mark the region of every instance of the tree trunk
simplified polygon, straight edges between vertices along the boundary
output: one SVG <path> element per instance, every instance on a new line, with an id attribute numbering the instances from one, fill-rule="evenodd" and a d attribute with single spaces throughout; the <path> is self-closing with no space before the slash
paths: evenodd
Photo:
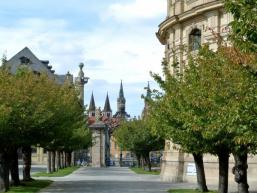
<path id="1" fill-rule="evenodd" d="M 74 150 L 71 154 L 71 166 L 75 166 L 75 152 Z"/>
<path id="2" fill-rule="evenodd" d="M 61 163 L 60 165 L 61 160 L 59 159 L 61 159 L 60 156 L 60 152 L 58 151 L 56 151 L 56 168 L 57 172 L 60 168 Z"/>
<path id="3" fill-rule="evenodd" d="M 137 162 L 137 167 L 140 168 L 141 166 L 141 156 L 140 155 L 136 155 L 137 160 L 138 164 Z"/>
<path id="4" fill-rule="evenodd" d="M 151 172 L 152 171 L 150 158 L 149 155 L 149 153 L 145 155 L 144 158 L 145 162 L 148 167 L 148 170 Z"/>
<path id="5" fill-rule="evenodd" d="M 67 167 L 71 167 L 71 152 L 66 152 L 66 165 Z"/>
<path id="6" fill-rule="evenodd" d="M 248 191 L 249 186 L 247 182 L 247 170 L 248 166 L 247 161 L 247 153 L 241 153 L 243 154 L 239 155 L 234 154 L 235 164 L 235 166 L 233 168 L 233 173 L 235 176 L 235 180 L 238 184 L 238 193 L 249 193 L 249 189 Z"/>
<path id="7" fill-rule="evenodd" d="M 3 191 L 8 191 L 9 189 L 9 166 L 7 156 L 7 154 L 3 152 L 0 152 L 0 192 Z"/>
<path id="8" fill-rule="evenodd" d="M 60 168 L 63 169 L 64 168 L 63 159 L 63 154 L 61 150 L 60 155 Z"/>
<path id="9" fill-rule="evenodd" d="M 141 166 L 145 171 L 145 165 L 143 156 L 141 156 L 141 162 L 140 160 L 141 164 Z"/>
<path id="10" fill-rule="evenodd" d="M 54 172 L 55 172 L 55 151 L 51 151 L 50 154 L 51 152 L 51 171 Z"/>
<path id="11" fill-rule="evenodd" d="M 199 189 L 202 192 L 208 192 L 208 188 L 207 188 L 205 175 L 203 159 L 203 155 L 201 154 L 193 153 L 193 155 L 195 163 L 197 175 L 197 181 Z"/>
<path id="12" fill-rule="evenodd" d="M 50 173 L 52 173 L 51 168 L 51 152 L 49 151 L 47 151 L 47 171 L 48 175 Z"/>
<path id="13" fill-rule="evenodd" d="M 63 152 L 63 167 L 66 168 L 67 167 L 66 162 L 66 155 L 64 151 Z"/>
<path id="14" fill-rule="evenodd" d="M 23 180 L 26 181 L 31 181 L 32 179 L 30 174 L 31 166 L 31 156 L 32 150 L 30 146 L 25 146 L 22 148 L 23 158 L 24 167 L 23 170 Z"/>
<path id="15" fill-rule="evenodd" d="M 218 153 L 219 163 L 219 188 L 218 193 L 227 193 L 228 191 L 228 176 L 229 160 L 229 155 L 228 151 L 224 150 Z"/>
<path id="16" fill-rule="evenodd" d="M 18 158 L 17 150 L 16 148 L 14 149 L 10 152 L 10 169 L 12 181 L 12 184 L 15 186 L 19 186 L 20 184 L 19 173 Z"/>

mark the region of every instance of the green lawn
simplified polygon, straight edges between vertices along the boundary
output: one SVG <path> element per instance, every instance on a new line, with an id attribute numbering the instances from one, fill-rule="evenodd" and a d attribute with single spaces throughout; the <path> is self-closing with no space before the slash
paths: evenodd
<path id="1" fill-rule="evenodd" d="M 188 189 L 174 189 L 167 191 L 170 193 L 202 193 L 202 192 L 198 190 Z M 207 193 L 217 193 L 217 191 L 212 191 L 212 190 Z"/>
<path id="2" fill-rule="evenodd" d="M 39 190 L 48 186 L 53 182 L 49 180 L 34 180 L 36 181 L 26 182 L 22 182 L 22 185 L 17 187 L 11 187 L 9 191 L 6 192 L 8 193 L 34 193 L 39 191 Z"/>
<path id="3" fill-rule="evenodd" d="M 59 170 L 59 171 L 48 174 L 46 172 L 42 172 L 36 173 L 31 176 L 36 177 L 62 177 L 70 174 L 79 168 L 81 166 L 73 166 L 75 167 L 70 167 L 62 169 Z"/>
<path id="4" fill-rule="evenodd" d="M 160 171 L 150 171 L 152 172 L 144 170 L 143 168 L 138 168 L 134 167 L 129 169 L 131 169 L 131 170 L 138 174 L 146 174 L 155 175 L 159 175 L 160 173 Z"/>

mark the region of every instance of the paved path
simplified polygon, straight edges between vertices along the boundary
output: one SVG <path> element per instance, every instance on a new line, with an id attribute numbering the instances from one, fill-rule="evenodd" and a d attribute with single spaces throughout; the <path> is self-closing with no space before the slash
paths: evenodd
<path id="1" fill-rule="evenodd" d="M 56 193 L 60 192 L 65 193 L 166 193 L 168 189 L 173 188 L 179 188 L 183 187 L 183 184 L 176 184 L 166 183 L 160 182 L 159 176 L 155 175 L 140 175 L 136 174 L 129 169 L 125 168 L 112 167 L 110 168 L 81 168 L 72 174 L 68 176 L 60 178 L 52 178 L 55 182 L 47 188 L 42 190 L 40 193 Z M 195 188 L 195 185 L 186 183 L 185 186 L 189 188 Z"/>

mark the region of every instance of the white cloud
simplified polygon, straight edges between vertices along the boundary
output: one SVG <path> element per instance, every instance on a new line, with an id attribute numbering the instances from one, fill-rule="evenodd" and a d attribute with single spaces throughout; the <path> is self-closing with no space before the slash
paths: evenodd
<path id="1" fill-rule="evenodd" d="M 125 22 L 134 21 L 145 19 L 151 19 L 159 16 L 163 14 L 166 8 L 166 0 L 134 0 L 129 3 L 117 3 L 110 5 L 107 14 L 107 16 L 115 18 L 117 21 L 121 21 Z"/>

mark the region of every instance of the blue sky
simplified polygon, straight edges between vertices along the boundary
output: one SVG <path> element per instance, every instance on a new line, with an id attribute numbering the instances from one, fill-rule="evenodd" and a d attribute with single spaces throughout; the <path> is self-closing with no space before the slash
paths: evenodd
<path id="1" fill-rule="evenodd" d="M 39 58 L 49 60 L 57 74 L 65 74 L 69 71 L 76 76 L 78 72 L 78 65 L 81 61 L 85 63 L 85 72 L 86 76 L 90 77 L 89 83 L 85 86 L 85 104 L 89 103 L 90 97 L 93 90 L 97 106 L 103 107 L 107 91 L 108 92 L 114 114 L 116 111 L 116 104 L 119 88 L 120 80 L 123 80 L 125 96 L 127 100 L 126 110 L 132 116 L 136 116 L 140 115 L 143 108 L 143 102 L 140 95 L 145 93 L 144 88 L 149 80 L 153 88 L 157 88 L 149 74 L 150 70 L 156 72 L 161 72 L 161 60 L 164 55 L 164 48 L 157 40 L 155 33 L 158 29 L 158 24 L 165 19 L 166 13 L 166 0 L 106 0 L 102 1 L 98 0 L 11 0 L 7 1 L 0 1 L 0 54 L 6 53 L 9 58 L 26 46 L 30 48 L 35 55 Z"/>

